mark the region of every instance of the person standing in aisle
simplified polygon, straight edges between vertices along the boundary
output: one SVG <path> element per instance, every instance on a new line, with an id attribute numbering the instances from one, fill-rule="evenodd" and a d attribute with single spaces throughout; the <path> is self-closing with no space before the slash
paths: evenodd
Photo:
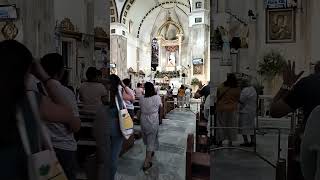
<path id="1" fill-rule="evenodd" d="M 182 84 L 180 88 L 179 87 L 177 98 L 178 102 L 178 106 L 179 108 L 183 108 L 184 107 L 185 93 L 185 88 Z"/>
<path id="2" fill-rule="evenodd" d="M 186 87 L 185 94 L 185 96 L 186 108 L 190 108 L 190 104 L 191 92 L 190 88 Z"/>
<path id="3" fill-rule="evenodd" d="M 238 83 L 235 75 L 233 74 L 228 74 L 227 79 L 218 89 L 217 92 L 217 110 L 216 108 L 217 114 L 217 127 L 238 127 L 238 105 L 240 97 L 240 93 L 241 91 L 239 87 L 238 88 Z M 217 129 L 217 136 L 218 146 L 222 146 L 224 140 L 228 140 L 229 146 L 233 146 L 233 140 L 234 142 L 237 138 L 237 129 Z"/>
<path id="4" fill-rule="evenodd" d="M 149 82 L 148 81 L 145 85 L 145 96 L 140 98 L 141 116 L 141 125 L 143 137 L 144 144 L 146 145 L 146 155 L 143 167 L 143 170 L 146 171 L 150 168 L 152 167 L 152 157 L 154 156 L 155 152 L 159 147 L 158 132 L 159 134 L 159 110 L 162 105 L 161 99 L 160 97 L 155 91 L 153 84 Z"/>
<path id="5" fill-rule="evenodd" d="M 109 77 L 106 89 L 108 89 L 107 94 L 107 101 L 104 101 L 102 105 L 97 108 L 96 121 L 95 119 L 93 129 L 94 136 L 96 140 L 97 146 L 97 180 L 114 180 L 117 171 L 118 165 L 118 161 L 124 139 L 120 129 L 118 110 L 116 103 L 118 101 L 120 109 L 123 109 L 125 105 L 121 94 L 121 89 L 126 87 L 125 86 L 117 75 L 113 74 Z"/>
<path id="6" fill-rule="evenodd" d="M 255 127 L 255 123 L 257 107 L 257 93 L 254 87 L 249 84 L 248 80 L 243 80 L 241 85 L 242 89 L 239 104 L 240 102 L 239 117 L 239 127 L 242 128 L 253 128 Z M 240 134 L 242 134 L 244 142 L 239 146 L 241 146 L 250 147 L 255 145 L 255 142 L 254 129 L 240 129 Z M 248 140 L 248 135 L 250 135 L 251 140 L 250 144 Z"/>

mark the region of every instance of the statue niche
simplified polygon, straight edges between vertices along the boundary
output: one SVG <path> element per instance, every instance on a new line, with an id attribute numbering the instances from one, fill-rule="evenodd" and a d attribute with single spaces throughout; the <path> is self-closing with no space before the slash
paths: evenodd
<path id="1" fill-rule="evenodd" d="M 168 24 L 163 28 L 161 32 L 161 36 L 165 38 L 165 40 L 175 40 L 177 39 L 177 35 L 179 30 L 178 29 L 175 25 L 168 23 L 170 24 Z"/>

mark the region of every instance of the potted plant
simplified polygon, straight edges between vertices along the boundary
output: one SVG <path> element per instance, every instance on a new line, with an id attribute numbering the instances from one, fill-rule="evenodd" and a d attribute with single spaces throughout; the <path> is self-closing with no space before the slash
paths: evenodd
<path id="1" fill-rule="evenodd" d="M 270 87 L 272 92 L 272 89 L 275 85 L 275 81 L 273 84 L 271 84 L 274 79 L 280 74 L 281 74 L 284 66 L 285 66 L 286 62 L 285 58 L 282 56 L 280 52 L 274 50 L 270 50 L 272 51 L 266 53 L 263 57 L 263 59 L 259 64 L 258 68 L 258 72 L 263 78 L 263 79 L 267 81 L 269 87 L 269 89 Z"/>

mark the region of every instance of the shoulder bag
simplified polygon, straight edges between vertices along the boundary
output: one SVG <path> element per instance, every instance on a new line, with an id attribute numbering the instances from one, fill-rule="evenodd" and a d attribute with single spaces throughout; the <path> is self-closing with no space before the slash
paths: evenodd
<path id="1" fill-rule="evenodd" d="M 118 111 L 119 120 L 120 128 L 121 131 L 123 136 L 127 139 L 129 139 L 132 134 L 134 133 L 133 124 L 133 120 L 132 120 L 130 115 L 127 110 L 125 105 L 124 102 L 122 102 L 123 106 L 125 108 L 120 108 L 119 103 L 118 96 L 115 97 L 116 104 Z M 123 101 L 122 96 L 120 92 L 119 93 L 119 94 L 121 101 Z"/>
<path id="2" fill-rule="evenodd" d="M 39 110 L 36 102 L 36 98 L 34 92 L 28 92 L 27 94 L 36 123 L 40 132 L 40 139 L 43 141 L 44 149 L 39 149 L 39 151 L 35 153 L 31 152 L 30 144 L 25 124 L 25 120 L 21 109 L 18 109 L 16 116 L 17 120 L 17 125 L 23 146 L 25 151 L 27 155 L 28 165 L 28 179 L 31 180 L 68 180 L 56 156 L 54 151 L 53 146 L 49 137 L 48 131 L 45 126 L 40 119 Z"/>

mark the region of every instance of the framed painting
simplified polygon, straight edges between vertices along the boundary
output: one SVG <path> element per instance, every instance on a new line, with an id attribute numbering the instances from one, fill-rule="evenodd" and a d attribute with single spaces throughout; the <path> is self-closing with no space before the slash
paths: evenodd
<path id="1" fill-rule="evenodd" d="M 291 43 L 295 42 L 296 30 L 295 16 L 295 12 L 294 9 L 267 9 L 266 12 L 266 42 L 269 43 Z"/>

